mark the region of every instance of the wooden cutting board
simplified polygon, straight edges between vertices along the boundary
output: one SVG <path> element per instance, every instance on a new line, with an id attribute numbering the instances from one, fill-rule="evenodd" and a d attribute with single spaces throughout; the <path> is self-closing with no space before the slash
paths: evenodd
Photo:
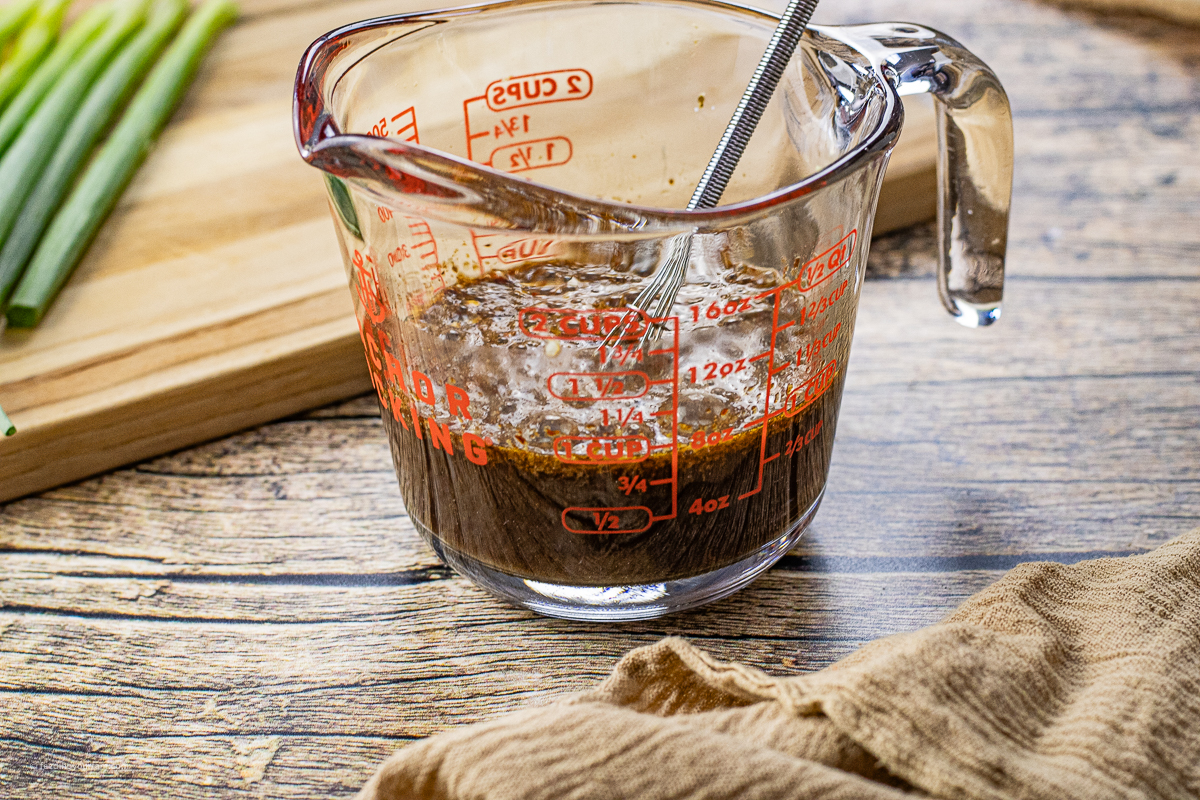
<path id="1" fill-rule="evenodd" d="M 6 330 L 0 338 L 0 401 L 18 428 L 18 435 L 0 440 L 0 502 L 370 390 L 370 386 L 320 175 L 298 157 L 291 132 L 291 95 L 296 66 L 305 47 L 319 35 L 349 21 L 438 5 L 434 2 L 242 0 L 243 18 L 222 36 L 180 109 L 42 325 L 32 331 Z M 933 210 L 935 134 L 930 106 L 913 105 L 886 179 L 875 231 L 889 230 L 929 218 Z"/>

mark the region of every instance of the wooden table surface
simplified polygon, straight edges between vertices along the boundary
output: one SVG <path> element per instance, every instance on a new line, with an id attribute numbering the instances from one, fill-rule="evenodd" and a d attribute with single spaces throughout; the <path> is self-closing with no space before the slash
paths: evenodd
<path id="1" fill-rule="evenodd" d="M 998 71 L 1014 104 L 1017 157 L 1005 318 L 988 331 L 962 330 L 940 310 L 931 276 L 929 226 L 878 241 L 863 296 L 826 500 L 801 545 L 746 591 L 701 610 L 637 624 L 581 624 L 545 619 L 500 604 L 449 572 L 416 536 L 399 497 L 375 401 L 359 398 L 0 507 L 0 795 L 8 797 L 326 798 L 352 795 L 383 757 L 409 741 L 593 684 L 628 649 L 669 634 L 685 636 L 714 654 L 782 674 L 821 668 L 872 638 L 928 625 L 1023 559 L 1063 560 L 1144 551 L 1200 523 L 1200 32 L 1149 19 L 1105 17 L 1017 0 L 828 0 L 816 17 L 825 22 L 907 19 L 932 24 L 958 37 Z"/>

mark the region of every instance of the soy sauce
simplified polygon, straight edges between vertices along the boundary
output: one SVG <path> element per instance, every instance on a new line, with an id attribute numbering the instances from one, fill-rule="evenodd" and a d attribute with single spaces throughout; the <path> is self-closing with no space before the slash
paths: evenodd
<path id="1" fill-rule="evenodd" d="M 413 520 L 435 547 L 519 578 L 558 584 L 597 586 L 652 583 L 701 575 L 748 558 L 789 531 L 820 499 L 828 470 L 844 378 L 844 352 L 848 345 L 853 304 L 838 303 L 839 312 L 794 339 L 797 352 L 846 325 L 842 362 L 831 360 L 820 395 L 762 423 L 767 360 L 751 361 L 771 332 L 771 309 L 764 306 L 678 332 L 677 431 L 669 438 L 669 425 L 625 426 L 601 413 L 602 403 L 561 402 L 547 386 L 548 376 L 572 369 L 582 375 L 597 363 L 598 344 L 534 339 L 520 325 L 521 309 L 579 303 L 567 284 L 582 282 L 578 265 L 536 264 L 455 284 L 420 313 L 398 323 L 406 361 L 433 385 L 459 387 L 448 390 L 472 400 L 451 417 L 407 394 L 383 415 L 404 501 Z M 592 435 L 632 438 L 632 430 L 661 447 L 632 463 L 564 463 L 561 441 Z M 594 307 L 621 307 L 640 282 L 599 271 L 582 277 L 594 288 Z M 668 373 L 651 343 L 637 362 L 604 364 L 604 369 L 660 376 Z M 736 309 L 763 287 L 724 280 L 717 290 L 718 300 Z M 735 356 L 749 365 L 709 381 L 688 366 Z M 641 405 L 626 402 L 624 414 L 670 407 L 647 395 Z M 713 285 L 693 290 L 713 298 Z M 674 462 L 677 482 L 669 486 Z M 685 291 L 682 316 L 688 323 Z"/>

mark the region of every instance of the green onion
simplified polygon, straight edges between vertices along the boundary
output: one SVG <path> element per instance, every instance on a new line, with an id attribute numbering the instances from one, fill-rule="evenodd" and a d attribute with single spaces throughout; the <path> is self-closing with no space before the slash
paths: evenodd
<path id="1" fill-rule="evenodd" d="M 0 197 L 0 243 L 6 239 L 26 199 L 33 190 L 61 138 L 89 88 L 119 46 L 144 23 L 147 0 L 125 0 L 100 36 L 67 69 L 43 100 L 11 146 L 0 159 L 0 185 L 8 188 Z"/>
<path id="2" fill-rule="evenodd" d="M 187 12 L 187 0 L 158 0 L 147 26 L 115 58 L 89 92 L 59 144 L 48 167 L 37 182 L 0 253 L 0 307 L 18 280 L 55 210 L 83 165 L 92 147 L 121 107 L 125 99 L 178 28 Z"/>
<path id="3" fill-rule="evenodd" d="M 38 0 L 17 0 L 0 9 L 0 50 L 20 32 L 35 9 Z"/>
<path id="4" fill-rule="evenodd" d="M 98 35 L 112 14 L 112 9 L 109 3 L 94 6 L 82 14 L 63 36 L 47 58 L 35 70 L 0 116 L 0 154 L 2 154 L 18 133 L 37 105 L 67 67 L 84 47 Z"/>
<path id="5" fill-rule="evenodd" d="M 121 192 L 145 157 L 158 133 L 167 121 L 198 68 L 201 59 L 218 33 L 236 19 L 238 10 L 233 0 L 206 0 L 191 16 L 133 99 L 121 120 L 50 225 L 7 310 L 8 323 L 16 327 L 31 327 L 41 319 L 52 300 L 75 267 L 101 224 L 113 207 Z"/>
<path id="6" fill-rule="evenodd" d="M 3 408 L 0 408 L 0 432 L 5 436 L 10 436 L 16 433 L 16 428 L 3 410 Z"/>
<path id="7" fill-rule="evenodd" d="M 0 68 L 0 110 L 4 107 L 38 65 L 57 39 L 62 20 L 70 0 L 44 0 L 32 20 L 17 39 L 9 59 Z"/>
<path id="8" fill-rule="evenodd" d="M 335 210 L 343 224 L 359 239 L 363 239 L 355 209 L 346 184 L 340 179 L 328 173 L 323 173 Z"/>

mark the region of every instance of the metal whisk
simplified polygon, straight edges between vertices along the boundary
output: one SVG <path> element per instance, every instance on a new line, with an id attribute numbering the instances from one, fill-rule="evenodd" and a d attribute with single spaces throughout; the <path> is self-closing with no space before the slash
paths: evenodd
<path id="1" fill-rule="evenodd" d="M 741 98 L 687 206 L 688 210 L 711 208 L 716 206 L 772 96 L 786 66 L 790 60 L 819 0 L 790 0 L 754 73 Z M 672 307 L 686 275 L 694 231 L 674 237 L 668 245 L 666 258 L 651 280 L 634 299 L 632 306 L 654 318 L 665 317 Z"/>

